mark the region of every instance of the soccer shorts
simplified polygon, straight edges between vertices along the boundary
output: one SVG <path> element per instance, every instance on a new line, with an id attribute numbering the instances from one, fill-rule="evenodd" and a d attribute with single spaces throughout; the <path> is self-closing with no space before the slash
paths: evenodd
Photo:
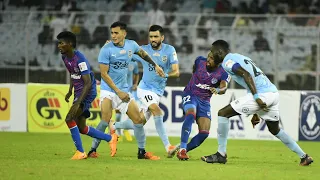
<path id="1" fill-rule="evenodd" d="M 152 104 L 156 104 L 159 105 L 160 101 L 160 96 L 153 92 L 149 90 L 146 90 L 139 88 L 137 90 L 137 95 L 141 103 L 140 109 L 145 110 L 143 111 L 147 111 L 149 106 Z"/>
<path id="2" fill-rule="evenodd" d="M 100 93 L 100 103 L 106 98 L 111 100 L 112 102 L 112 108 L 118 110 L 122 113 L 127 113 L 128 108 L 129 104 L 133 99 L 131 93 L 128 92 L 129 96 L 130 94 L 130 98 L 129 102 L 124 102 L 120 99 L 118 95 L 112 92 L 105 90 L 101 90 Z"/>
<path id="3" fill-rule="evenodd" d="M 211 121 L 211 109 L 210 102 L 208 101 L 203 100 L 196 96 L 188 93 L 184 93 L 183 96 L 183 109 L 186 114 L 186 112 L 188 109 L 193 108 L 196 110 L 196 119 L 200 118 L 201 117 L 205 117 L 210 119 Z"/>
<path id="4" fill-rule="evenodd" d="M 269 92 L 265 93 L 259 93 L 259 96 L 262 101 L 265 102 L 269 109 L 269 112 L 266 112 L 260 109 L 253 96 L 250 92 L 245 96 L 237 99 L 231 102 L 231 105 L 234 110 L 240 114 L 244 114 L 248 115 L 257 114 L 264 120 L 271 121 L 279 121 L 279 93 L 277 92 Z"/>
<path id="5" fill-rule="evenodd" d="M 81 107 L 83 112 L 82 112 L 81 116 L 85 116 L 83 117 L 88 118 L 90 117 L 90 111 L 89 111 L 91 104 L 94 100 L 96 96 L 96 94 L 92 95 L 90 95 L 86 96 L 86 97 L 81 103 L 80 107 Z M 79 98 L 77 97 L 75 97 L 73 103 Z"/>

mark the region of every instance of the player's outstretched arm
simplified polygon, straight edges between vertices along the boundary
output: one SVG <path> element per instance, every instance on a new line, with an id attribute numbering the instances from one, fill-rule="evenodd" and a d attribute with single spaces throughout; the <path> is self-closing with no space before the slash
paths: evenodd
<path id="1" fill-rule="evenodd" d="M 165 73 L 163 71 L 151 58 L 148 54 L 147 52 L 140 48 L 138 52 L 136 54 L 138 55 L 147 62 L 151 64 L 155 67 L 156 72 L 162 77 L 165 77 Z"/>
<path id="2" fill-rule="evenodd" d="M 180 76 L 179 65 L 177 64 L 172 64 L 171 67 L 172 71 L 168 73 L 168 77 L 172 77 L 177 78 Z"/>
<path id="3" fill-rule="evenodd" d="M 239 67 L 233 70 L 233 72 L 239 76 L 243 77 L 243 78 L 246 83 L 252 94 L 257 94 L 257 92 L 255 84 L 253 79 L 250 73 L 244 69 L 240 66 Z"/>
<path id="4" fill-rule="evenodd" d="M 267 107 L 266 103 L 263 102 L 259 97 L 257 93 L 256 87 L 253 79 L 250 73 L 244 69 L 240 66 L 239 67 L 233 70 L 233 72 L 239 76 L 243 77 L 243 78 L 247 85 L 254 97 L 254 98 L 258 104 L 260 108 L 264 110 L 264 111 L 268 111 L 268 107 Z"/>
<path id="5" fill-rule="evenodd" d="M 69 90 L 65 96 L 65 101 L 68 102 L 69 102 L 69 99 L 72 94 L 73 87 L 73 83 L 71 79 L 70 77 L 70 79 L 69 82 L 70 80 L 69 86 Z"/>
<path id="6" fill-rule="evenodd" d="M 110 88 L 112 88 L 119 97 L 122 100 L 126 102 L 127 102 L 130 100 L 130 96 L 127 93 L 123 92 L 116 86 L 111 78 L 108 73 L 109 71 L 109 65 L 105 64 L 101 64 L 103 63 L 99 64 L 99 66 L 101 74 L 102 79 L 107 83 Z"/>

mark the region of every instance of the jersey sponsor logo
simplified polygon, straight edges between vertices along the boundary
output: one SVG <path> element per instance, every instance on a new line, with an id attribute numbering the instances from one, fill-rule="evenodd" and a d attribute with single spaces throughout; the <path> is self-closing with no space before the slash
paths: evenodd
<path id="1" fill-rule="evenodd" d="M 196 83 L 196 87 L 201 88 L 199 89 L 204 89 L 209 90 L 210 89 L 210 85 L 204 84 L 199 84 L 201 83 L 197 84 Z"/>
<path id="2" fill-rule="evenodd" d="M 167 56 L 165 54 L 163 57 L 162 55 L 162 60 L 163 62 L 167 62 Z"/>
<path id="3" fill-rule="evenodd" d="M 0 120 L 10 120 L 10 89 L 8 88 L 0 88 Z"/>
<path id="4" fill-rule="evenodd" d="M 125 54 L 126 53 L 126 49 L 125 51 L 124 49 L 119 52 L 121 54 Z"/>
<path id="5" fill-rule="evenodd" d="M 226 61 L 225 66 L 229 68 L 233 68 L 231 67 L 236 63 L 230 59 Z"/>
<path id="6" fill-rule="evenodd" d="M 211 81 L 212 84 L 216 84 L 218 81 L 216 78 L 212 78 Z"/>
<path id="7" fill-rule="evenodd" d="M 53 129 L 58 128 L 61 126 L 65 124 L 64 117 L 66 117 L 67 112 L 62 110 L 64 109 L 68 109 L 69 108 L 69 104 L 63 102 L 65 97 L 64 93 L 61 92 L 55 89 L 51 89 L 50 88 L 46 89 L 42 89 L 37 92 L 35 92 L 31 99 L 29 103 L 29 111 L 31 119 L 35 122 L 35 124 L 42 128 L 49 129 Z"/>
<path id="8" fill-rule="evenodd" d="M 115 62 L 113 67 L 116 69 L 124 69 L 128 67 L 128 62 L 124 62 L 119 61 Z"/>
<path id="9" fill-rule="evenodd" d="M 71 77 L 73 79 L 78 79 L 76 80 L 81 79 L 81 75 L 75 74 L 71 74 L 70 78 Z"/>
<path id="10" fill-rule="evenodd" d="M 82 62 L 78 64 L 79 68 L 81 72 L 88 70 L 88 68 L 86 62 Z"/>
<path id="11" fill-rule="evenodd" d="M 306 95 L 302 94 L 301 96 L 301 100 L 302 102 L 300 108 L 299 131 L 300 131 L 299 135 L 299 139 L 302 140 L 320 140 L 320 102 L 319 93 L 316 94 Z"/>

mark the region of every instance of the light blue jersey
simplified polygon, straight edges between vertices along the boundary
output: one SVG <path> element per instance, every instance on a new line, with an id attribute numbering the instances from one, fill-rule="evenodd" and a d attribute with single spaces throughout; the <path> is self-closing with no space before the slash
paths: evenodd
<path id="1" fill-rule="evenodd" d="M 133 75 L 135 75 L 139 73 L 138 65 L 137 61 L 130 61 L 129 63 L 128 70 L 127 81 L 128 79 L 127 84 L 128 82 L 129 91 L 130 91 L 133 85 Z"/>
<path id="2" fill-rule="evenodd" d="M 138 87 L 142 89 L 151 91 L 161 96 L 163 95 L 166 84 L 167 78 L 160 77 L 156 72 L 154 66 L 143 60 L 138 56 L 134 54 L 133 59 L 141 62 L 143 66 L 143 76 L 141 81 L 140 82 Z M 154 62 L 162 68 L 165 73 L 167 73 L 171 71 L 171 65 L 174 64 L 178 64 L 178 60 L 176 52 L 174 47 L 170 45 L 162 43 L 161 49 L 159 50 L 154 50 L 150 44 L 141 46 L 142 49 L 145 50 L 154 61 Z"/>
<path id="3" fill-rule="evenodd" d="M 108 74 L 111 78 L 115 84 L 121 91 L 128 92 L 129 90 L 128 79 L 127 81 L 128 67 L 130 61 L 131 63 L 133 54 L 139 51 L 140 48 L 138 44 L 134 41 L 125 39 L 124 47 L 120 47 L 116 46 L 111 42 L 109 43 L 104 45 L 101 49 L 99 54 L 98 61 L 99 63 L 109 65 L 109 70 Z M 114 90 L 110 88 L 108 84 L 101 78 L 101 90 L 106 90 L 112 92 L 114 92 Z"/>
<path id="4" fill-rule="evenodd" d="M 276 92 L 278 91 L 276 87 L 273 83 L 271 83 L 267 76 L 263 73 L 261 69 L 256 66 L 250 58 L 236 53 L 230 53 L 225 56 L 225 57 L 222 63 L 222 65 L 226 72 L 240 85 L 246 89 L 247 89 L 247 91 L 251 93 L 251 92 L 243 78 L 243 77 L 239 76 L 234 73 L 234 70 L 238 68 L 240 66 L 244 69 L 250 73 L 253 78 L 256 88 L 258 93 L 272 92 Z"/>

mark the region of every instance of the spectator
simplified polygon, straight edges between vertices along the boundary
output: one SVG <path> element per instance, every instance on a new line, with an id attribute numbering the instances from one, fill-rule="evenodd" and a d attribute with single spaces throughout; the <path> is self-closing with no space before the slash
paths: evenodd
<path id="1" fill-rule="evenodd" d="M 105 41 L 109 39 L 109 29 L 105 24 L 105 16 L 103 15 L 99 15 L 98 20 L 100 24 L 96 27 L 93 33 L 92 39 L 92 43 L 95 44 L 99 44 L 99 47 L 102 47 L 105 43 Z"/>
<path id="2" fill-rule="evenodd" d="M 316 44 L 312 44 L 311 47 L 311 54 L 307 56 L 306 55 L 306 60 L 304 65 L 301 69 L 301 70 L 316 71 L 317 63 L 317 46 Z"/>
<path id="3" fill-rule="evenodd" d="M 49 44 L 51 44 L 53 42 L 52 38 L 53 34 L 52 33 L 52 28 L 51 30 L 49 25 L 45 25 L 44 24 L 43 29 L 38 35 L 38 43 L 43 46 Z"/>
<path id="4" fill-rule="evenodd" d="M 182 43 L 179 49 L 181 50 L 179 52 L 187 54 L 192 54 L 193 52 L 193 44 L 189 41 L 188 36 L 183 36 L 182 39 Z"/>
<path id="5" fill-rule="evenodd" d="M 165 24 L 165 16 L 163 11 L 159 9 L 159 6 L 157 1 L 153 1 L 153 2 L 152 6 L 153 5 L 152 9 L 148 11 L 147 17 L 149 18 L 149 24 L 150 26 L 156 24 L 162 26 L 166 25 Z"/>
<path id="6" fill-rule="evenodd" d="M 266 38 L 263 37 L 263 35 L 262 31 L 258 31 L 257 33 L 257 37 L 254 41 L 254 47 L 255 51 L 271 51 L 270 46 L 269 48 L 269 44 Z"/>

